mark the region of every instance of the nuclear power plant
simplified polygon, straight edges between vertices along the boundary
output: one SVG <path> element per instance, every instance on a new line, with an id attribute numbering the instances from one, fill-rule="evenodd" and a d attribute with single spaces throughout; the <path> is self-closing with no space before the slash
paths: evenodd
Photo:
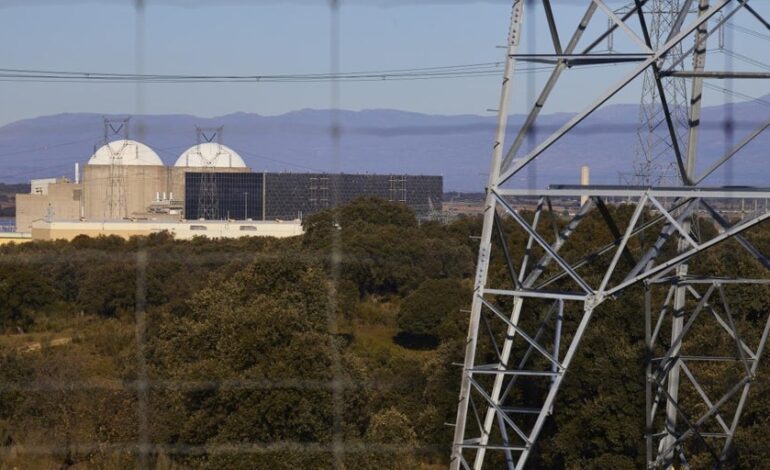
<path id="1" fill-rule="evenodd" d="M 250 235 L 289 236 L 301 234 L 301 218 L 307 215 L 362 196 L 374 196 L 407 205 L 420 214 L 441 210 L 443 183 L 442 176 L 400 175 L 253 172 L 236 151 L 222 143 L 222 128 L 197 129 L 197 142 L 182 153 L 172 166 L 167 166 L 152 148 L 128 137 L 128 119 L 117 122 L 105 120 L 105 139 L 83 166 L 74 161 L 74 178 L 32 179 L 30 193 L 16 195 L 16 230 L 41 239 L 71 238 L 83 234 L 90 235 L 113 234 L 127 237 L 168 230 L 180 239 L 199 235 L 214 237 L 230 237 Z"/>

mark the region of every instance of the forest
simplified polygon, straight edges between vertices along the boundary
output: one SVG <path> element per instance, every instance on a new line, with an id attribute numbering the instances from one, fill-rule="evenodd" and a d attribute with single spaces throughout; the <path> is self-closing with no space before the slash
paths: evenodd
<path id="1" fill-rule="evenodd" d="M 305 235 L 288 239 L 255 238 L 179 241 L 164 233 L 127 240 L 105 237 L 0 246 L 0 468 L 98 468 L 217 469 L 347 468 L 444 469 L 449 459 L 467 329 L 481 218 L 462 217 L 447 223 L 420 222 L 406 206 L 374 199 L 362 199 L 304 219 Z M 645 332 L 641 286 L 598 308 L 532 457 L 530 468 L 645 468 L 644 428 Z M 770 468 L 770 398 L 769 363 L 760 366 L 727 468 Z M 713 248 L 693 263 L 693 271 L 763 277 L 762 267 L 731 240 Z M 728 290 L 739 327 L 756 337 L 767 319 L 770 288 Z M 614 237 L 599 215 L 591 214 L 565 250 L 565 259 L 574 259 Z M 509 252 L 521 256 L 526 242 L 525 235 L 503 219 Z M 770 254 L 770 227 L 761 224 L 745 235 L 762 250 Z M 709 467 L 707 451 L 694 445 L 693 468 Z M 491 278 L 507 276 L 502 258 L 492 258 Z M 608 209 L 620 220 L 628 219 L 632 209 L 621 204 Z M 714 339 L 707 325 L 695 336 L 705 344 Z M 602 270 L 588 266 L 582 271 L 586 278 L 601 276 Z M 717 230 L 704 222 L 698 230 Z"/>

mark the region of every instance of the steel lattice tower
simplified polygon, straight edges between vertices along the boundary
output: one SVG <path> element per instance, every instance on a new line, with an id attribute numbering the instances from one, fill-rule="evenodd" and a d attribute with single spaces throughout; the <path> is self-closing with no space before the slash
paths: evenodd
<path id="1" fill-rule="evenodd" d="M 103 146 L 109 150 L 110 154 L 110 163 L 109 178 L 106 197 L 107 201 L 105 219 L 122 219 L 128 216 L 127 210 L 126 193 L 126 172 L 123 159 L 125 150 L 129 144 L 129 122 L 130 118 L 118 119 L 112 119 L 104 118 L 104 131 Z M 115 136 L 120 136 L 119 144 L 115 145 L 111 145 L 110 140 Z"/>
<path id="2" fill-rule="evenodd" d="M 672 136 L 667 130 L 665 113 L 662 108 L 658 83 L 651 68 L 644 73 L 639 115 L 639 127 L 637 131 L 637 140 L 636 155 L 629 184 L 647 186 L 676 184 L 674 179 L 676 174 Z M 681 149 L 685 150 L 688 128 L 687 80 L 681 77 L 666 77 L 660 80 L 665 93 L 675 129 L 675 135 Z M 649 3 L 649 33 L 652 44 L 656 48 L 665 43 L 668 35 L 676 21 L 678 13 L 681 9 L 681 0 L 653 0 Z M 683 70 L 682 55 L 683 51 L 681 42 L 673 48 L 664 60 L 664 65 L 673 65 L 676 70 Z"/>
<path id="3" fill-rule="evenodd" d="M 198 153 L 200 157 L 202 165 L 200 179 L 201 177 L 198 201 L 198 216 L 208 220 L 216 220 L 220 218 L 219 209 L 218 191 L 215 173 L 217 159 L 222 153 L 222 140 L 223 126 L 213 128 L 206 128 L 196 127 Z M 217 147 L 216 155 L 210 158 L 205 155 L 201 150 L 202 143 L 216 143 Z"/>
<path id="4" fill-rule="evenodd" d="M 612 309 L 612 302 L 634 288 L 644 294 L 644 307 L 637 320 L 644 323 L 646 359 L 646 447 L 648 468 L 688 467 L 688 457 L 699 449 L 708 451 L 717 467 L 727 460 L 770 330 L 770 316 L 765 312 L 755 326 L 761 331 L 747 333 L 729 300 L 732 288 L 759 288 L 770 283 L 770 260 L 742 234 L 770 218 L 768 211 L 745 214 L 738 220 L 728 220 L 715 202 L 770 198 L 770 188 L 705 187 L 702 182 L 736 156 L 770 125 L 770 120 L 762 122 L 722 156 L 698 166 L 703 79 L 770 79 L 770 73 L 707 69 L 705 60 L 708 41 L 735 15 L 751 16 L 767 29 L 770 4 L 740 0 L 684 0 L 667 3 L 671 20 L 659 21 L 656 43 L 645 7 L 662 3 L 637 0 L 626 12 L 614 12 L 603 0 L 585 0 L 585 11 L 564 43 L 559 33 L 561 7 L 553 9 L 549 0 L 534 2 L 515 0 L 507 44 L 496 135 L 493 146 L 454 436 L 451 469 L 480 468 L 487 464 L 523 469 L 550 414 L 560 412 L 553 404 L 596 310 Z M 550 182 L 550 187 L 521 189 L 510 184 L 533 160 L 546 158 L 550 147 L 569 133 L 580 132 L 580 124 L 623 89 L 646 75 L 659 109 L 677 173 L 679 186 L 603 186 L 572 186 Z M 597 82 L 597 98 L 558 129 L 527 148 L 542 109 L 558 85 L 570 87 L 570 69 L 599 64 L 624 65 L 628 68 L 604 88 Z M 553 68 L 510 146 L 505 149 L 509 97 L 520 61 L 552 64 Z M 708 249 L 727 242 L 745 251 L 763 272 L 763 278 L 743 278 L 726 265 L 717 274 L 696 263 Z M 606 225 L 611 241 L 594 251 L 566 259 L 564 250 L 583 229 L 582 222 L 594 213 Z M 548 30 L 551 38 L 548 52 L 518 53 L 524 27 Z M 564 226 L 549 225 L 555 218 L 552 198 L 588 199 Z M 686 79 L 691 99 L 682 107 L 687 118 L 683 129 L 669 96 L 683 91 L 666 85 L 668 79 Z M 599 52 L 596 47 L 616 32 L 625 38 L 629 52 Z M 528 239 L 519 256 L 508 241 L 511 224 Z M 632 203 L 632 212 L 623 217 L 607 209 L 608 198 Z M 519 199 L 538 200 L 534 214 L 523 214 L 514 206 Z M 708 234 L 693 229 L 694 215 L 720 230 Z M 526 9 L 542 8 L 544 25 L 525 20 Z M 502 275 L 489 276 L 492 259 L 507 268 Z M 620 155 L 631 169 L 634 165 L 633 142 L 629 142 L 627 155 Z M 703 343 L 704 330 L 719 341 Z M 595 28 L 609 18 L 611 26 Z"/>

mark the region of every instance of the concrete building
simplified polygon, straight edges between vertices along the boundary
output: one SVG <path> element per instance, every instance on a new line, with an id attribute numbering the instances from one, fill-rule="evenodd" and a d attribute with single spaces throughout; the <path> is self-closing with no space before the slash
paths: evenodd
<path id="1" fill-rule="evenodd" d="M 29 233 L 33 222 L 38 220 L 64 218 L 62 219 L 78 220 L 81 216 L 81 212 L 83 193 L 83 185 L 78 183 L 71 183 L 67 178 L 33 179 L 31 192 L 27 194 L 16 194 L 16 230 L 25 233 Z"/>
<path id="2" fill-rule="evenodd" d="M 303 233 L 298 218 L 362 196 L 375 196 L 406 204 L 418 212 L 441 210 L 443 183 L 441 176 L 331 174 L 319 173 L 254 173 L 234 150 L 218 142 L 200 142 L 184 151 L 171 166 L 167 166 L 151 148 L 134 140 L 120 139 L 106 143 L 97 149 L 80 171 L 76 162 L 74 182 L 64 178 L 33 179 L 30 193 L 16 195 L 16 226 L 20 233 L 31 233 L 34 239 L 71 239 L 80 234 L 93 236 L 114 234 L 125 237 L 168 231 L 178 238 L 258 236 L 293 236 Z"/>
<path id="3" fill-rule="evenodd" d="M 262 221 L 258 222 L 244 221 L 105 221 L 98 222 L 78 221 L 51 221 L 41 220 L 33 223 L 31 231 L 32 239 L 37 240 L 71 240 L 78 236 L 83 235 L 92 237 L 113 235 L 128 239 L 133 236 L 146 236 L 156 233 L 167 232 L 173 235 L 175 239 L 188 240 L 198 237 L 215 238 L 237 238 L 247 236 L 257 236 L 283 238 L 301 235 L 303 231 L 300 220 L 282 222 L 278 221 Z"/>
<path id="4" fill-rule="evenodd" d="M 7 232 L 0 232 L 0 245 L 13 244 L 17 244 L 24 243 L 32 241 L 31 233 Z"/>
<path id="5" fill-rule="evenodd" d="M 90 158 L 84 168 L 82 181 L 84 185 L 83 216 L 86 220 L 118 220 L 136 216 L 147 212 L 148 204 L 154 199 L 158 191 L 167 191 L 167 170 L 159 156 L 151 149 L 144 144 L 131 140 L 116 140 L 103 145 Z"/>
<path id="6" fill-rule="evenodd" d="M 185 190 L 185 175 L 190 172 L 214 171 L 221 173 L 247 173 L 251 171 L 237 152 L 222 144 L 211 142 L 205 142 L 189 148 L 178 157 L 173 167 L 169 168 L 170 176 L 169 192 L 178 195 L 179 201 L 183 201 Z"/>
<path id="7" fill-rule="evenodd" d="M 43 219 L 97 221 L 152 218 L 161 213 L 181 216 L 185 189 L 185 173 L 215 170 L 219 172 L 250 172 L 241 157 L 234 151 L 226 146 L 214 143 L 204 143 L 191 147 L 180 156 L 173 167 L 165 166 L 159 156 L 149 147 L 137 141 L 122 139 L 104 144 L 91 156 L 82 170 L 82 179 L 76 168 L 76 179 L 83 183 L 73 183 L 64 178 L 32 179 L 31 193 L 17 195 L 16 202 L 17 212 L 16 221 L 17 229 L 22 232 L 29 232 L 33 221 Z"/>

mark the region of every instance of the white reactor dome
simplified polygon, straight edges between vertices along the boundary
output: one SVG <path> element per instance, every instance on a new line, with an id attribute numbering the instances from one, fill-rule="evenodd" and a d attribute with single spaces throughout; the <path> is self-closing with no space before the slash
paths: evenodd
<path id="1" fill-rule="evenodd" d="M 91 157 L 88 162 L 88 165 L 104 165 L 119 164 L 137 166 L 141 165 L 156 166 L 163 166 L 163 163 L 159 156 L 149 147 L 137 141 L 121 139 L 107 143 L 98 149 Z"/>
<path id="2" fill-rule="evenodd" d="M 185 151 L 177 160 L 175 164 L 176 167 L 201 167 L 224 168 L 246 168 L 246 165 L 242 158 L 233 150 L 226 146 L 215 142 L 206 142 L 194 146 Z"/>

